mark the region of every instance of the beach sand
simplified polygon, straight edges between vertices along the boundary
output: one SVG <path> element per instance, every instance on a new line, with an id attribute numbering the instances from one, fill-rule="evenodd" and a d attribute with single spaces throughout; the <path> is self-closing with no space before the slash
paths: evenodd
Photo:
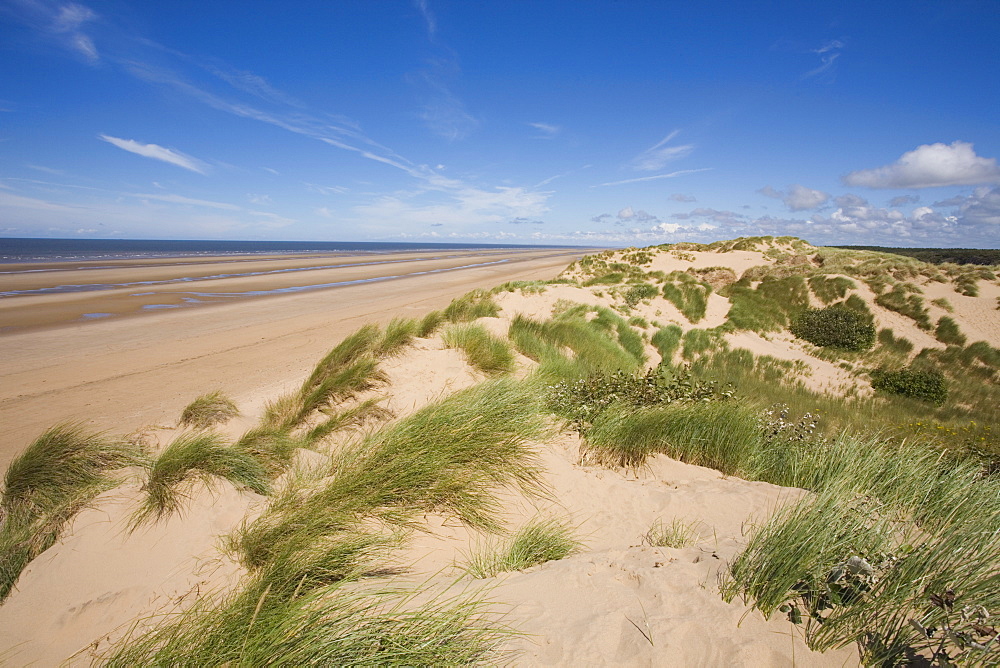
<path id="1" fill-rule="evenodd" d="M 367 322 L 385 323 L 397 316 L 414 317 L 447 305 L 453 298 L 475 288 L 494 286 L 509 280 L 550 279 L 583 253 L 579 250 L 523 249 L 323 256 L 238 257 L 77 263 L 70 265 L 2 265 L 0 277 L 0 292 L 94 283 L 120 284 L 241 273 L 249 275 L 151 286 L 134 285 L 106 290 L 0 297 L 0 393 L 0 470 L 43 430 L 64 421 L 81 421 L 95 428 L 124 433 L 151 425 L 175 424 L 183 407 L 198 395 L 220 388 L 242 405 L 256 405 L 299 382 L 318 359 L 345 336 Z M 237 293 L 394 277 L 403 277 L 253 297 L 224 297 L 186 307 L 144 310 L 143 306 L 179 304 L 188 292 Z M 318 266 L 345 265 L 340 267 L 255 275 L 251 274 Z M 107 318 L 83 319 L 85 313 L 112 313 Z"/>

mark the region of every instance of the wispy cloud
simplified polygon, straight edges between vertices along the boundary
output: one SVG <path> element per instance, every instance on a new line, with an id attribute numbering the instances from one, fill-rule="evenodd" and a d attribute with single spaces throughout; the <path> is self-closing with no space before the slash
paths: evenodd
<path id="1" fill-rule="evenodd" d="M 428 35 L 429 38 L 433 40 L 436 35 L 437 29 L 436 20 L 428 4 L 427 0 L 414 0 L 414 5 L 420 12 L 424 20 Z"/>
<path id="2" fill-rule="evenodd" d="M 700 168 L 696 169 L 682 170 L 664 174 L 636 178 L 617 181 L 604 183 L 592 187 L 599 187 L 614 186 L 632 183 L 672 178 L 688 174 L 702 172 L 711 170 L 713 168 Z"/>
<path id="3" fill-rule="evenodd" d="M 685 157 L 693 151 L 694 145 L 690 144 L 675 146 L 666 145 L 678 136 L 680 130 L 674 130 L 659 142 L 632 159 L 630 166 L 634 169 L 640 171 L 655 171 L 664 167 L 668 162 Z"/>
<path id="4" fill-rule="evenodd" d="M 841 56 L 841 51 L 845 46 L 844 42 L 840 40 L 830 40 L 817 49 L 812 49 L 811 52 L 820 56 L 821 64 L 817 67 L 809 71 L 802 75 L 801 79 L 806 79 L 819 76 L 825 73 L 832 73 L 836 60 Z"/>
<path id="5" fill-rule="evenodd" d="M 526 124 L 534 128 L 541 133 L 535 137 L 546 139 L 551 139 L 561 132 L 561 127 L 552 124 L 541 122 L 530 122 Z"/>
<path id="6" fill-rule="evenodd" d="M 128 152 L 174 165 L 201 174 L 207 174 L 207 166 L 200 161 L 183 153 L 154 144 L 143 144 L 134 140 L 118 138 L 101 133 L 100 139 Z"/>

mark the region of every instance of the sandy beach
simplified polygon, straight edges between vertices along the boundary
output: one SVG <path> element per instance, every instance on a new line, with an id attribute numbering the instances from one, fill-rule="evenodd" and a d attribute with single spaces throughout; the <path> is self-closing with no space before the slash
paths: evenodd
<path id="1" fill-rule="evenodd" d="M 183 406 L 210 385 L 246 402 L 253 395 L 270 395 L 296 383 L 324 352 L 365 322 L 385 323 L 397 316 L 419 317 L 469 290 L 515 280 L 550 279 L 583 253 L 579 250 L 537 249 L 533 250 L 439 251 L 387 254 L 201 258 L 0 265 L 0 292 L 43 290 L 64 286 L 117 285 L 100 290 L 74 291 L 70 288 L 45 294 L 24 293 L 0 298 L 0 424 L 5 425 L 0 442 L 0 466 L 5 468 L 12 458 L 43 430 L 63 421 L 83 421 L 97 428 L 125 432 L 154 424 L 173 423 Z M 197 303 L 183 302 L 192 290 L 206 294 Z M 91 313 L 111 314 L 100 318 L 84 318 Z M 316 288 L 333 282 L 347 285 Z"/>

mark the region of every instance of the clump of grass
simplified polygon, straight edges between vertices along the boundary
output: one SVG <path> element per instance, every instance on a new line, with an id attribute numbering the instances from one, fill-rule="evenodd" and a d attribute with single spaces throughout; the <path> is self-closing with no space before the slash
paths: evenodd
<path id="1" fill-rule="evenodd" d="M 901 283 L 894 286 L 890 292 L 880 295 L 875 299 L 878 305 L 901 314 L 914 320 L 921 329 L 930 330 L 932 327 L 927 310 L 923 303 L 923 298 L 916 292 L 920 290 L 911 284 Z"/>
<path id="2" fill-rule="evenodd" d="M 780 331 L 786 327 L 791 315 L 808 307 L 809 303 L 808 299 L 809 291 L 804 279 L 797 275 L 780 278 L 764 277 L 756 288 L 751 287 L 750 282 L 745 276 L 729 287 L 728 294 L 731 304 L 727 317 L 727 326 L 731 328 L 761 332 Z"/>
<path id="3" fill-rule="evenodd" d="M 104 663 L 109 667 L 145 665 L 196 667 L 209 665 L 258 666 L 269 665 L 382 666 L 476 665 L 504 661 L 497 648 L 504 634 L 485 623 L 482 603 L 472 598 L 438 598 L 416 603 L 417 592 L 379 586 L 359 591 L 346 586 L 351 580 L 290 592 L 268 588 L 268 581 L 257 578 L 242 590 L 218 601 L 199 599 L 193 606 L 144 635 L 136 635 L 138 625 L 112 648 Z"/>
<path id="4" fill-rule="evenodd" d="M 825 304 L 830 304 L 836 300 L 844 298 L 848 290 L 857 288 L 855 282 L 848 278 L 843 276 L 833 276 L 815 275 L 808 279 L 809 286 L 814 294 Z"/>
<path id="5" fill-rule="evenodd" d="M 653 547 L 665 547 L 680 549 L 694 545 L 698 539 L 698 535 L 690 524 L 686 524 L 677 517 L 667 523 L 658 518 L 643 536 L 644 542 Z"/>
<path id="6" fill-rule="evenodd" d="M 24 567 L 36 556 L 55 543 L 66 523 L 100 493 L 114 486 L 116 482 L 111 472 L 141 462 L 139 450 L 129 443 L 116 441 L 87 431 L 80 425 L 64 424 L 49 429 L 27 447 L 9 466 L 4 478 L 3 494 L 0 498 L 0 602 L 9 594 Z"/>
<path id="7" fill-rule="evenodd" d="M 966 338 L 962 333 L 957 323 L 950 317 L 944 316 L 939 319 L 935 332 L 935 338 L 942 342 L 950 345 L 965 346 L 966 342 Z"/>
<path id="8" fill-rule="evenodd" d="M 385 397 L 367 399 L 351 407 L 340 410 L 325 408 L 319 411 L 328 417 L 304 434 L 304 442 L 310 446 L 314 445 L 332 433 L 352 428 L 360 428 L 369 423 L 391 419 L 394 415 L 390 410 L 381 405 Z"/>
<path id="9" fill-rule="evenodd" d="M 487 291 L 476 289 L 452 301 L 443 313 L 444 319 L 452 323 L 472 321 L 482 317 L 496 317 L 500 311 L 499 307 L 493 299 L 491 294 Z"/>
<path id="10" fill-rule="evenodd" d="M 651 299 L 659 295 L 659 289 L 654 285 L 647 283 L 630 284 L 621 295 L 627 307 L 631 309 L 642 301 Z"/>
<path id="11" fill-rule="evenodd" d="M 669 326 L 661 328 L 651 337 L 651 342 L 657 349 L 663 361 L 669 363 L 673 358 L 680 345 L 683 334 L 682 329 L 677 325 L 669 325 Z"/>
<path id="12" fill-rule="evenodd" d="M 553 519 L 536 519 L 521 528 L 507 541 L 495 546 L 490 546 L 470 557 L 465 569 L 468 574 L 475 578 L 490 578 L 500 573 L 517 571 L 550 561 L 559 560 L 572 555 L 580 549 L 581 543 L 574 538 L 572 530 L 566 523 Z"/>
<path id="13" fill-rule="evenodd" d="M 709 285 L 702 282 L 692 274 L 680 271 L 674 271 L 667 275 L 663 288 L 664 297 L 673 303 L 692 324 L 697 323 L 705 316 L 708 296 L 712 289 Z"/>
<path id="14" fill-rule="evenodd" d="M 600 310 L 596 319 L 587 320 L 586 315 L 592 307 L 582 306 L 569 309 L 552 320 L 538 322 L 519 315 L 513 321 L 509 330 L 509 336 L 519 352 L 541 363 L 551 362 L 560 358 L 565 362 L 564 348 L 574 352 L 573 364 L 561 366 L 563 370 L 576 376 L 586 376 L 592 374 L 606 375 L 619 370 L 632 371 L 640 364 L 635 354 L 644 354 L 644 347 L 640 351 L 641 336 L 636 345 L 633 337 L 639 337 L 622 319 L 608 309 Z M 622 347 L 623 340 L 633 349 L 631 353 Z"/>
<path id="15" fill-rule="evenodd" d="M 219 424 L 224 423 L 239 415 L 239 411 L 235 403 L 219 391 L 215 391 L 198 397 L 183 410 L 180 420 L 181 425 L 190 426 L 196 429 L 207 429 Z"/>
<path id="16" fill-rule="evenodd" d="M 296 449 L 307 445 L 308 441 L 304 442 L 300 439 L 291 436 L 288 431 L 263 426 L 259 426 L 245 432 L 233 445 L 234 449 L 246 453 L 262 465 L 269 478 L 274 478 L 287 470 Z"/>
<path id="17" fill-rule="evenodd" d="M 393 318 L 385 328 L 379 341 L 374 347 L 373 354 L 378 357 L 385 357 L 395 355 L 404 347 L 410 343 L 417 333 L 420 323 L 412 319 L 402 318 Z"/>
<path id="18" fill-rule="evenodd" d="M 942 297 L 932 300 L 932 304 L 941 308 L 947 312 L 951 314 L 954 310 L 953 306 L 947 298 Z"/>
<path id="19" fill-rule="evenodd" d="M 435 310 L 428 313 L 420 320 L 416 329 L 416 336 L 423 338 L 431 336 L 440 326 L 445 319 L 444 314 L 440 311 Z"/>
<path id="20" fill-rule="evenodd" d="M 411 526 L 415 513 L 441 510 L 480 530 L 499 531 L 500 504 L 494 490 L 514 486 L 531 495 L 542 490 L 533 442 L 547 433 L 534 388 L 506 379 L 487 382 L 454 394 L 335 452 L 331 465 L 331 475 L 318 488 L 305 492 L 294 490 L 275 499 L 262 516 L 236 533 L 232 546 L 248 569 L 259 570 L 271 562 L 276 554 L 314 551 L 368 518 L 397 526 Z"/>
<path id="21" fill-rule="evenodd" d="M 211 485 L 214 478 L 224 478 L 239 487 L 249 489 L 259 494 L 269 494 L 266 470 L 263 465 L 245 449 L 230 447 L 220 435 L 211 433 L 183 434 L 170 443 L 150 465 L 147 480 L 143 487 L 145 496 L 132 521 L 133 529 L 148 521 L 156 521 L 180 510 L 184 497 L 184 482 L 200 482 Z"/>
<path id="22" fill-rule="evenodd" d="M 464 353 L 470 365 L 487 375 L 497 375 L 513 372 L 515 359 L 510 346 L 507 342 L 492 335 L 482 325 L 457 325 L 450 328 L 445 332 L 443 339 L 446 347 L 461 349 Z"/>
<path id="23" fill-rule="evenodd" d="M 693 328 L 684 333 L 682 340 L 682 357 L 686 360 L 691 361 L 710 350 L 719 343 L 719 338 L 708 330 Z"/>
<path id="24" fill-rule="evenodd" d="M 904 337 L 895 337 L 892 328 L 884 328 L 879 330 L 877 337 L 880 345 L 885 350 L 894 356 L 906 357 L 913 351 L 913 343 Z"/>
<path id="25" fill-rule="evenodd" d="M 659 453 L 693 464 L 711 467 L 732 475 L 744 474 L 749 470 L 755 454 L 760 449 L 762 436 L 755 411 L 731 402 L 707 402 L 709 403 L 678 404 L 638 409 L 620 405 L 612 406 L 595 418 L 592 428 L 586 433 L 586 458 L 604 465 L 634 467 L 642 465 L 650 454 Z"/>

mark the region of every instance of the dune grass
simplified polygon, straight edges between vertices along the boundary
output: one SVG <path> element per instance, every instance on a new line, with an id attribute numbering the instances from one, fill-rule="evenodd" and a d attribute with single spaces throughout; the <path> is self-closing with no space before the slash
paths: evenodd
<path id="1" fill-rule="evenodd" d="M 7 597 L 25 566 L 57 540 L 65 524 L 100 493 L 112 487 L 118 482 L 113 475 L 114 470 L 139 463 L 142 459 L 137 446 L 91 432 L 76 424 L 64 424 L 49 429 L 27 447 L 9 466 L 3 481 L 3 492 L 0 498 L 0 602 Z"/>
<path id="2" fill-rule="evenodd" d="M 671 362 L 680 345 L 682 339 L 683 333 L 682 329 L 677 325 L 670 325 L 659 329 L 651 338 L 651 342 L 657 349 L 660 354 L 663 361 Z"/>
<path id="3" fill-rule="evenodd" d="M 730 475 L 746 474 L 756 452 L 760 449 L 762 437 L 758 422 L 758 411 L 734 402 L 671 403 L 664 406 L 638 409 L 615 404 L 594 419 L 593 427 L 586 433 L 587 459 L 606 465 L 633 467 L 642 465 L 650 454 L 659 453 L 693 464 L 711 467 Z"/>
<path id="4" fill-rule="evenodd" d="M 435 310 L 428 313 L 419 321 L 416 331 L 416 336 L 424 338 L 431 336 L 440 326 L 445 321 L 444 314 L 440 311 Z"/>
<path id="5" fill-rule="evenodd" d="M 421 323 L 413 319 L 401 318 L 393 318 L 385 327 L 379 340 L 373 347 L 373 352 L 376 357 L 388 357 L 398 354 L 406 346 L 411 343 L 412 339 L 416 336 Z"/>
<path id="6" fill-rule="evenodd" d="M 727 318 L 727 327 L 732 329 L 756 331 L 762 333 L 780 331 L 787 327 L 790 317 L 794 314 L 808 307 L 809 303 L 808 299 L 809 291 L 805 281 L 801 276 L 794 275 L 781 278 L 766 276 L 754 289 L 746 276 L 726 289 L 731 305 Z"/>
<path id="7" fill-rule="evenodd" d="M 500 573 L 517 571 L 550 561 L 562 559 L 572 555 L 580 549 L 581 543 L 573 537 L 573 532 L 570 526 L 563 522 L 551 519 L 534 519 L 516 532 L 511 538 L 496 545 L 490 545 L 470 556 L 464 568 L 469 575 L 478 579 L 494 577 Z"/>
<path id="8" fill-rule="evenodd" d="M 198 397 L 184 408 L 180 420 L 180 424 L 198 429 L 207 429 L 219 424 L 224 423 L 239 415 L 239 411 L 235 403 L 219 391 L 215 391 Z"/>
<path id="9" fill-rule="evenodd" d="M 680 518 L 675 518 L 668 523 L 658 518 L 643 537 L 645 543 L 654 547 L 667 547 L 677 549 L 693 546 L 697 541 L 698 536 L 692 525 L 684 523 Z"/>
<path id="10" fill-rule="evenodd" d="M 190 608 L 166 620 L 152 631 L 140 636 L 137 628 L 116 644 L 103 660 L 108 667 L 146 665 L 198 667 L 209 665 L 246 666 L 278 665 L 385 666 L 476 665 L 504 661 L 497 644 L 507 634 L 484 621 L 483 605 L 472 598 L 415 598 L 419 592 L 383 587 L 349 588 L 352 579 L 296 592 L 274 591 L 258 578 L 243 589 L 219 601 L 201 599 Z"/>
<path id="11" fill-rule="evenodd" d="M 500 531 L 501 506 L 494 491 L 513 486 L 529 494 L 541 493 L 539 469 L 532 443 L 547 432 L 535 390 L 526 384 L 500 378 L 454 394 L 335 452 L 330 466 L 331 475 L 312 489 L 292 491 L 275 499 L 265 514 L 236 533 L 231 545 L 248 568 L 262 569 L 274 554 L 289 550 L 288 545 L 319 546 L 362 521 L 373 520 L 395 526 L 411 527 L 416 513 L 436 511 L 452 515 L 479 530 Z"/>
<path id="12" fill-rule="evenodd" d="M 444 344 L 448 347 L 462 350 L 471 366 L 489 376 L 499 375 L 512 372 L 515 365 L 515 359 L 510 344 L 505 340 L 495 337 L 481 325 L 469 324 L 451 326 L 443 335 Z"/>
<path id="13" fill-rule="evenodd" d="M 679 271 L 674 271 L 667 275 L 662 289 L 665 298 L 674 304 L 693 325 L 705 317 L 708 297 L 712 290 L 710 286 L 704 283 L 690 273 Z"/>
<path id="14" fill-rule="evenodd" d="M 131 524 L 133 528 L 149 521 L 156 521 L 181 510 L 185 494 L 185 483 L 199 482 L 211 486 L 215 478 L 223 478 L 235 485 L 265 495 L 269 493 L 266 468 L 248 450 L 230 446 L 219 434 L 200 432 L 179 435 L 150 463 L 147 480 L 143 487 L 145 493 L 142 503 L 134 515 Z"/>
<path id="15" fill-rule="evenodd" d="M 903 448 L 877 440 L 844 436 L 830 447 L 806 448 L 809 454 L 784 472 L 798 471 L 780 482 L 815 489 L 817 493 L 778 513 L 754 532 L 747 547 L 732 565 L 731 578 L 723 589 L 727 599 L 741 594 L 767 615 L 781 609 L 794 621 L 805 623 L 807 643 L 818 651 L 857 643 L 867 665 L 889 665 L 921 651 L 938 663 L 947 659 L 978 666 L 989 656 L 976 650 L 971 642 L 986 643 L 991 635 L 979 633 L 989 624 L 978 615 L 979 605 L 990 611 L 1000 603 L 1000 531 L 1000 478 L 983 476 L 975 462 L 949 463 L 926 446 Z M 943 630 L 935 636 L 926 631 L 933 628 Z"/>
<path id="16" fill-rule="evenodd" d="M 478 289 L 470 292 L 452 301 L 443 312 L 443 319 L 453 323 L 472 321 L 482 317 L 494 317 L 499 314 L 500 310 L 489 291 Z"/>

